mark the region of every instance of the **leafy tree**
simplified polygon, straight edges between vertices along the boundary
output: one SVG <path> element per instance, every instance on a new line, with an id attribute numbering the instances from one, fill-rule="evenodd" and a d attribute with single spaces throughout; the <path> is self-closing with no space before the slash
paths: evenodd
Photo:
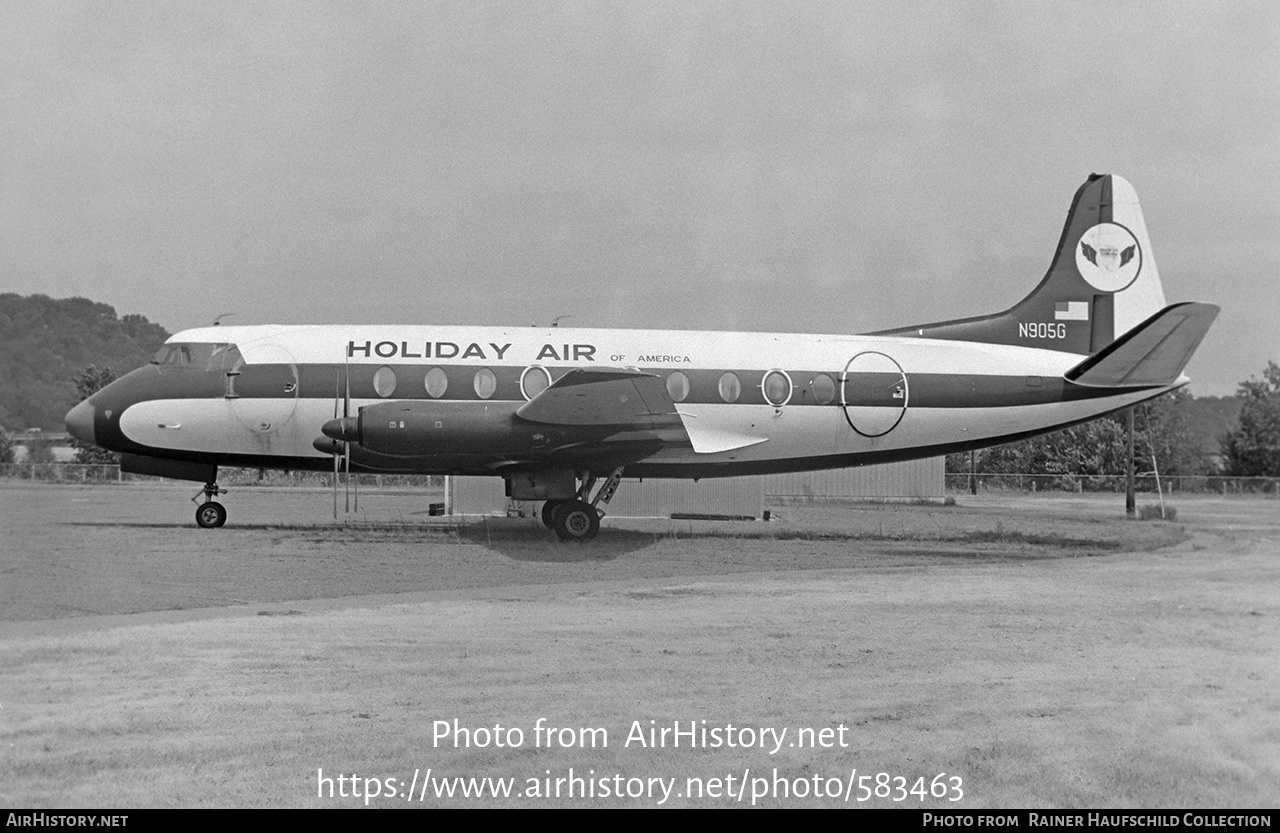
<path id="1" fill-rule="evenodd" d="M 0 464 L 8 464 L 14 462 L 14 451 L 12 438 L 0 427 Z"/>
<path id="2" fill-rule="evenodd" d="M 52 463 L 56 461 L 51 441 L 43 437 L 37 437 L 29 442 L 27 448 L 27 455 L 24 462 L 41 464 Z"/>
<path id="3" fill-rule="evenodd" d="M 989 474 L 1027 474 L 1103 475 L 1123 473 L 1127 450 L 1125 428 L 1123 424 L 1111 419 L 1103 418 L 1028 440 L 993 447 L 978 452 L 978 471 Z M 963 454 L 959 460 L 949 461 L 949 465 L 960 464 L 960 468 L 949 470 L 968 471 L 968 454 Z"/>
<path id="4" fill-rule="evenodd" d="M 978 472 L 988 474 L 1124 475 L 1127 470 L 1127 411 L 1121 411 L 1054 433 L 978 451 Z M 1136 406 L 1134 464 L 1138 472 L 1150 471 L 1153 454 L 1162 476 L 1213 474 L 1214 466 L 1203 452 L 1198 432 L 1203 429 L 1191 416 L 1193 399 L 1185 389 L 1181 389 Z M 948 455 L 947 472 L 966 473 L 969 468 L 969 454 Z"/>
<path id="5" fill-rule="evenodd" d="M 95 365 L 89 365 L 78 372 L 74 380 L 79 402 L 82 401 L 115 380 L 117 376 L 111 367 L 99 368 Z M 76 462 L 84 464 L 115 464 L 119 462 L 119 454 L 72 439 L 72 445 L 75 450 Z"/>
<path id="6" fill-rule="evenodd" d="M 1270 360 L 1261 380 L 1254 377 L 1240 383 L 1236 396 L 1243 401 L 1236 427 L 1223 436 L 1221 445 L 1227 474 L 1235 476 L 1280 476 L 1280 366 Z"/>
<path id="7" fill-rule="evenodd" d="M 1148 470 L 1152 457 L 1156 458 L 1161 476 L 1178 476 L 1217 474 L 1216 465 L 1204 449 L 1201 434 L 1204 425 L 1196 419 L 1193 396 L 1182 388 L 1138 406 L 1135 412 L 1135 467 L 1140 471 Z M 1122 424 L 1126 418 L 1121 412 L 1111 418 Z"/>
<path id="8" fill-rule="evenodd" d="M 20 296 L 13 293 L 0 293 L 0 400 L 0 424 L 12 432 L 38 426 L 46 431 L 61 430 L 63 417 L 76 401 L 73 380 L 78 369 L 92 362 L 129 370 L 146 364 L 169 333 L 138 314 L 118 317 L 113 307 L 81 298 L 53 299 L 43 295 Z"/>
<path id="9" fill-rule="evenodd" d="M 95 365 L 90 365 L 79 370 L 74 380 L 79 401 L 83 401 L 104 387 L 117 379 L 117 375 L 110 366 L 99 368 Z"/>

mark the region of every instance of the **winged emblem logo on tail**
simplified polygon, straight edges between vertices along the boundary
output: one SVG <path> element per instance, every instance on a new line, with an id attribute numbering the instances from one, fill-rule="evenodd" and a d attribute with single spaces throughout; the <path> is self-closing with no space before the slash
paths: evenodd
<path id="1" fill-rule="evenodd" d="M 1127 265 L 1135 257 L 1137 249 L 1136 245 L 1132 245 L 1119 252 L 1115 247 L 1106 247 L 1099 251 L 1082 240 L 1081 245 L 1082 253 L 1092 264 L 1113 272 Z M 1098 263 L 1101 257 L 1102 262 Z"/>
<path id="2" fill-rule="evenodd" d="M 1113 223 L 1102 223 L 1092 227 L 1083 234 L 1077 246 L 1076 263 L 1081 276 L 1094 288 L 1109 292 L 1117 292 L 1129 286 L 1136 278 L 1141 268 L 1141 250 L 1133 234 L 1123 226 Z"/>

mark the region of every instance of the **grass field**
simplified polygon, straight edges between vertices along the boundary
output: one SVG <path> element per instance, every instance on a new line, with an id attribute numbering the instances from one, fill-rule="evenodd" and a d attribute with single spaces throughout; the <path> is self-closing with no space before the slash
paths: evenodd
<path id="1" fill-rule="evenodd" d="M 572 548 L 528 520 L 429 525 L 415 494 L 362 495 L 366 513 L 345 526 L 332 523 L 327 494 L 302 490 L 242 490 L 231 498 L 232 522 L 220 531 L 195 530 L 185 488 L 0 486 L 5 552 L 0 558 L 0 802 L 12 807 L 362 806 L 376 783 L 375 805 L 444 806 L 923 806 L 913 787 L 936 790 L 923 807 L 1275 807 L 1280 798 L 1280 502 L 1263 498 L 1179 498 L 1177 523 L 1125 521 L 1117 496 L 987 496 L 961 498 L 958 506 L 778 506 L 772 523 L 607 522 L 595 546 Z M 639 745 L 634 732 L 673 727 L 708 731 L 713 747 Z M 511 779 L 512 795 L 460 796 L 437 796 L 454 778 Z"/>

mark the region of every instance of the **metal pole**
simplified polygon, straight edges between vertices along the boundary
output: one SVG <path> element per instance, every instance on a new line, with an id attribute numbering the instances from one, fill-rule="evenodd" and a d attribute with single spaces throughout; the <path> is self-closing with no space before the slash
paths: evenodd
<path id="1" fill-rule="evenodd" d="M 1160 502 L 1161 519 L 1165 519 L 1165 509 L 1157 462 L 1155 453 L 1152 454 L 1153 472 Z"/>
<path id="2" fill-rule="evenodd" d="M 1134 455 L 1135 451 L 1134 438 L 1134 427 L 1135 423 L 1134 408 L 1128 408 L 1127 454 L 1126 477 L 1126 515 L 1133 518 L 1136 514 L 1136 505 L 1134 480 L 1135 472 Z"/>
<path id="3" fill-rule="evenodd" d="M 976 460 L 976 450 L 971 450 L 970 457 L 970 494 L 976 496 L 977 494 Z"/>

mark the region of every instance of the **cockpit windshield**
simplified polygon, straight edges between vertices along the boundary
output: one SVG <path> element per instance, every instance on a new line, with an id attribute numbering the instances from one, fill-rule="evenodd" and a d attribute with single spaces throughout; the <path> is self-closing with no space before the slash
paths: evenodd
<path id="1" fill-rule="evenodd" d="M 239 350 L 234 344 L 222 343 L 167 343 L 161 347 L 152 360 L 152 364 L 167 368 L 182 368 L 198 370 L 231 370 L 240 358 Z"/>

